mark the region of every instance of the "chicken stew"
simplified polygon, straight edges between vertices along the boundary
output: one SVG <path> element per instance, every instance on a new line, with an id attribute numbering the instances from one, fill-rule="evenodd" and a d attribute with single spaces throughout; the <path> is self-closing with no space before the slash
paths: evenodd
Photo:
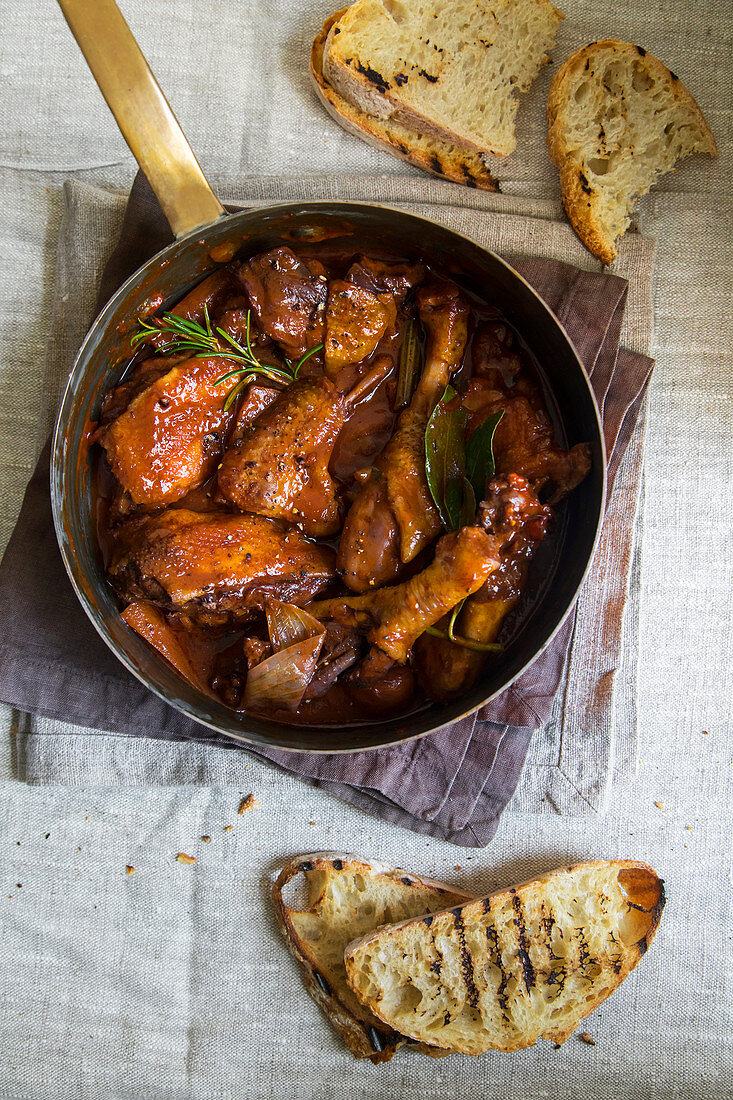
<path id="1" fill-rule="evenodd" d="M 561 447 L 538 374 L 525 346 L 496 308 L 416 259 L 339 251 L 326 243 L 273 250 L 222 266 L 167 312 L 146 319 L 135 338 L 137 353 L 118 384 L 104 399 L 95 440 L 97 534 L 103 562 L 126 623 L 168 660 L 188 683 L 230 707 L 289 723 L 329 725 L 379 720 L 462 697 L 511 638 L 517 617 L 539 583 L 531 570 L 556 521 L 557 505 L 590 471 L 589 446 Z"/>

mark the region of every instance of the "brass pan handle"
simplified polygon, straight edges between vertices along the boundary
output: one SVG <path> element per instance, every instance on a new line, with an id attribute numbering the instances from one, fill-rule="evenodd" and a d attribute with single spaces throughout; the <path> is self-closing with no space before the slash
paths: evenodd
<path id="1" fill-rule="evenodd" d="M 226 213 L 208 183 L 186 138 L 128 26 L 114 0 L 58 0 L 64 16 L 127 143 L 150 184 L 176 237 L 180 237 L 217 220 Z"/>

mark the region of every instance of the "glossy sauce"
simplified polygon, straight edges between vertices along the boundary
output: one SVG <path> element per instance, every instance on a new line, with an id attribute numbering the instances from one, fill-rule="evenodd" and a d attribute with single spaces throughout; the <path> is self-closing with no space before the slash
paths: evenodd
<path id="1" fill-rule="evenodd" d="M 120 490 L 107 456 L 96 446 L 95 504 L 98 543 L 106 570 L 117 552 L 120 524 L 128 519 L 156 513 L 160 506 L 209 514 L 228 506 L 217 488 L 217 469 L 224 448 L 242 437 L 278 394 L 278 388 L 265 381 L 254 383 L 227 414 L 223 410 L 224 397 L 239 380 L 215 388 L 212 383 L 233 364 L 213 357 L 196 369 L 206 377 L 172 378 L 168 369 L 174 360 L 157 360 L 167 373 L 154 383 L 156 401 L 133 399 L 117 419 L 120 423 L 144 405 L 155 445 L 140 476 L 158 499 L 142 505 Z M 126 619 L 186 677 L 205 691 L 240 709 L 249 660 L 267 650 L 268 636 L 262 615 L 243 625 L 211 618 L 208 622 L 181 612 L 159 612 L 147 617 L 133 606 Z M 394 332 L 388 332 L 364 360 L 341 368 L 332 381 L 344 395 L 367 376 L 381 356 L 389 361 L 380 382 L 353 403 L 335 443 L 328 470 L 339 486 L 343 509 L 347 507 L 393 433 L 399 411 L 394 408 L 398 365 L 406 314 L 400 310 Z M 322 697 L 303 702 L 295 713 L 273 710 L 270 715 L 279 721 L 333 725 L 374 720 L 380 716 L 378 706 L 365 714 L 364 693 L 337 680 Z M 229 269 L 222 268 L 189 292 L 174 312 L 192 319 L 201 318 L 205 302 L 211 318 L 226 316 L 226 328 L 242 340 L 242 311 L 246 301 L 234 286 Z M 489 577 L 489 592 L 517 603 L 502 629 L 502 638 L 516 637 L 534 595 L 527 591 L 527 565 L 521 552 Z M 461 393 L 468 385 L 474 370 L 474 335 L 484 322 L 500 320 L 497 309 L 468 293 L 471 303 L 469 339 L 460 369 L 453 374 L 452 385 Z M 335 243 L 293 245 L 300 259 L 319 261 L 330 279 L 342 279 L 356 258 Z M 196 389 L 196 382 L 213 396 L 203 435 L 211 439 L 211 454 L 205 454 L 205 444 L 188 453 L 187 443 L 200 435 L 201 413 L 187 423 L 185 388 Z M 385 713 L 412 713 L 430 704 L 419 692 L 407 698 L 403 682 L 410 669 L 397 669 L 383 696 L 398 701 L 385 704 Z M 179 456 L 184 475 L 197 463 L 205 479 L 199 486 L 176 497 L 176 486 L 156 472 L 156 455 L 162 455 L 161 467 L 169 471 L 171 455 Z M 541 387 L 560 442 L 558 415 L 526 348 L 514 332 L 514 354 L 521 359 L 521 371 Z M 130 363 L 120 382 L 128 383 L 152 366 L 138 353 Z M 299 378 L 323 377 L 323 352 L 306 360 Z M 542 546 L 543 576 L 551 574 L 554 550 L 552 539 Z M 264 362 L 272 359 L 267 344 L 256 349 Z M 375 250 L 370 257 L 394 262 L 396 257 Z M 411 568 L 417 571 L 430 557 L 423 552 Z M 336 547 L 339 537 L 317 540 Z M 531 586 L 535 596 L 541 586 L 541 576 Z M 114 407 L 114 396 L 109 396 L 108 407 Z M 185 581 L 192 581 L 190 564 Z M 441 276 L 428 270 L 433 281 Z M 179 387 L 169 393 L 172 380 Z M 527 543 L 527 559 L 533 548 Z M 332 592 L 342 591 L 336 582 Z"/>

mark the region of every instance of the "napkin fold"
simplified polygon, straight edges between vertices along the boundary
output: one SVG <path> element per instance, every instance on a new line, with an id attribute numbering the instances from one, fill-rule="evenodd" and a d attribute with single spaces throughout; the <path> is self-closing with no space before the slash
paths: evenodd
<path id="1" fill-rule="evenodd" d="M 239 753 L 252 752 L 355 805 L 399 825 L 468 846 L 484 846 L 495 833 L 501 813 L 517 787 L 533 732 L 566 709 L 578 681 L 588 692 L 588 721 L 608 720 L 613 675 L 618 659 L 641 457 L 637 424 L 652 366 L 648 356 L 618 348 L 629 289 L 626 279 L 582 269 L 554 259 L 509 256 L 510 262 L 537 290 L 567 329 L 588 372 L 602 414 L 609 464 L 609 502 L 604 532 L 593 569 L 576 607 L 549 647 L 508 690 L 476 713 L 433 735 L 393 748 L 341 755 L 308 754 L 241 746 L 182 716 L 149 692 L 120 665 L 91 627 L 69 584 L 56 546 L 49 499 L 48 445 L 43 451 L 25 496 L 21 513 L 0 568 L 0 699 L 23 711 L 72 724 L 78 732 L 81 753 L 85 730 L 106 731 L 149 740 L 150 776 L 155 776 L 156 742 L 189 740 Z M 171 240 L 169 228 L 143 176 L 138 176 L 127 204 L 119 243 L 101 277 L 98 309 L 132 272 Z M 48 759 L 35 781 L 73 781 L 74 764 L 59 772 Z M 596 643 L 580 662 L 584 675 L 569 677 L 569 665 L 579 665 L 575 645 L 584 647 L 590 629 Z"/>

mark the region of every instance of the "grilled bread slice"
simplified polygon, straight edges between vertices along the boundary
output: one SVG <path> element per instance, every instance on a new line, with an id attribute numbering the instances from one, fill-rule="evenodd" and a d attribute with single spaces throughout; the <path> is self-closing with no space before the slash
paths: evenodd
<path id="1" fill-rule="evenodd" d="M 391 120 L 429 137 L 436 137 L 469 151 L 507 155 L 515 148 L 514 121 L 518 103 L 515 93 L 527 90 L 547 60 L 561 15 L 549 0 L 360 0 L 347 9 L 329 30 L 323 56 L 323 76 L 341 97 L 369 116 Z"/>
<path id="2" fill-rule="evenodd" d="M 380 119 L 365 113 L 345 100 L 328 84 L 323 75 L 323 54 L 328 32 L 347 10 L 343 9 L 328 18 L 312 44 L 310 70 L 314 88 L 319 99 L 331 116 L 345 129 L 379 150 L 385 151 L 439 178 L 490 191 L 500 191 L 499 185 L 487 167 L 481 154 L 462 150 L 445 140 L 424 136 L 390 118 Z"/>
<path id="3" fill-rule="evenodd" d="M 426 913 L 464 902 L 472 896 L 453 887 L 342 853 L 315 853 L 295 857 L 277 875 L 272 888 L 272 897 L 278 922 L 291 952 L 301 967 L 308 990 L 330 1019 L 357 1058 L 369 1058 L 376 1063 L 388 1061 L 397 1048 L 409 1041 L 377 1019 L 360 1003 L 347 983 L 343 951 L 351 940 L 373 930 L 380 924 Z M 309 897 L 306 908 L 298 909 L 288 905 L 282 892 L 299 875 L 304 875 Z M 439 1056 L 447 1052 L 426 1046 L 423 1052 Z"/>
<path id="4" fill-rule="evenodd" d="M 565 208 L 575 231 L 589 250 L 606 265 L 618 256 L 615 240 L 627 230 L 636 199 L 650 190 L 660 175 L 672 170 L 678 160 L 693 153 L 716 154 L 716 145 L 712 132 L 693 96 L 674 73 L 641 47 L 610 38 L 588 45 L 574 53 L 556 72 L 550 88 L 547 110 L 549 154 L 559 170 Z"/>
<path id="5" fill-rule="evenodd" d="M 664 902 L 663 882 L 647 864 L 630 861 L 596 861 L 556 870 L 523 884 L 437 914 L 410 920 L 368 934 L 347 947 L 345 958 L 348 981 L 359 997 L 384 1023 L 412 1038 L 473 1055 L 492 1049 L 511 1051 L 530 1047 L 541 1037 L 562 1044 L 582 1020 L 620 985 L 646 951 L 658 925 Z"/>

